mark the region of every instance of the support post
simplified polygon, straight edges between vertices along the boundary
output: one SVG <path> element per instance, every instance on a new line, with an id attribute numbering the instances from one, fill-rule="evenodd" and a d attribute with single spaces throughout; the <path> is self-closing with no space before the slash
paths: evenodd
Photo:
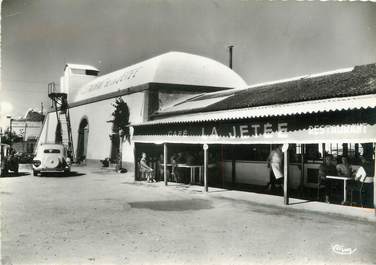
<path id="1" fill-rule="evenodd" d="M 11 149 L 12 147 L 13 140 L 12 137 L 13 139 L 12 128 L 12 123 L 13 119 L 11 117 L 10 119 L 10 140 L 9 144 Z"/>
<path id="2" fill-rule="evenodd" d="M 208 166 L 208 145 L 206 144 L 203 145 L 204 155 L 204 188 L 205 192 L 208 192 L 208 182 L 207 178 Z"/>
<path id="3" fill-rule="evenodd" d="M 231 155 L 232 161 L 231 159 L 232 173 L 232 188 L 236 187 L 235 186 L 236 180 L 236 160 L 234 158 L 235 156 L 234 147 L 232 144 L 231 149 Z"/>
<path id="4" fill-rule="evenodd" d="M 282 148 L 282 150 L 284 154 L 284 187 L 283 185 L 284 193 L 284 204 L 287 205 L 289 204 L 288 189 L 288 144 L 284 144 Z"/>
<path id="5" fill-rule="evenodd" d="M 165 142 L 163 146 L 164 148 L 164 159 L 163 163 L 164 163 L 163 169 L 164 175 L 164 183 L 166 187 L 168 185 L 167 174 L 167 154 L 168 156 L 167 149 L 167 145 Z"/>
<path id="6" fill-rule="evenodd" d="M 374 148 L 373 149 L 374 165 L 374 175 L 373 187 L 374 193 L 373 191 L 374 195 L 373 193 L 374 210 L 375 215 L 376 217 L 376 180 L 375 182 L 376 178 L 376 143 L 374 143 L 373 146 Z"/>
<path id="7" fill-rule="evenodd" d="M 301 144 L 301 172 L 300 189 L 301 194 L 303 194 L 304 188 L 304 160 L 305 148 L 305 144 Z"/>
<path id="8" fill-rule="evenodd" d="M 134 179 L 135 177 L 134 181 L 137 181 L 139 177 L 139 170 L 137 158 L 136 151 L 136 145 L 137 144 L 133 143 L 133 149 L 134 165 Z"/>

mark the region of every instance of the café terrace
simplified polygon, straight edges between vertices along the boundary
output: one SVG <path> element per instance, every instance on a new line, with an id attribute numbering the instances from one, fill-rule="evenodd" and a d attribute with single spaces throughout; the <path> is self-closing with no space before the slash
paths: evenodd
<path id="1" fill-rule="evenodd" d="M 172 154 L 187 152 L 197 156 L 195 167 L 200 165 L 204 176 L 191 176 L 191 182 L 204 185 L 204 191 L 210 186 L 228 188 L 246 188 L 250 190 L 261 190 L 256 187 L 264 187 L 269 180 L 269 170 L 266 166 L 266 160 L 271 150 L 277 145 L 284 144 L 284 168 L 285 182 L 283 195 L 286 205 L 290 196 L 314 199 L 320 188 L 319 183 L 318 170 L 324 159 L 329 154 L 337 158 L 348 156 L 354 172 L 361 166 L 359 157 L 365 157 L 373 166 L 375 162 L 376 122 L 376 64 L 369 64 L 321 74 L 311 75 L 286 80 L 255 85 L 244 89 L 235 89 L 206 93 L 176 102 L 153 113 L 150 120 L 132 124 L 132 135 L 131 140 L 134 146 L 136 161 L 142 152 L 146 152 L 152 161 L 157 173 L 159 172 L 167 185 L 170 180 L 169 176 Z M 346 183 L 351 179 L 336 179 L 338 190 L 334 191 L 339 200 L 349 204 L 348 195 L 354 191 L 346 189 Z M 369 198 L 367 206 L 374 208 L 374 172 L 371 172 L 366 186 Z M 360 203 L 360 199 L 354 200 L 353 204 Z M 156 162 L 159 157 L 163 157 L 163 161 Z M 202 159 L 197 155 L 203 152 Z M 135 172 L 139 172 L 136 164 Z"/>

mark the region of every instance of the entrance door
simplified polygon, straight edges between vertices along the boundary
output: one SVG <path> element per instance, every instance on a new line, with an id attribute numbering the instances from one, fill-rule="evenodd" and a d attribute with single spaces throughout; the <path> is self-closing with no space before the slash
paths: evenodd
<path id="1" fill-rule="evenodd" d="M 112 162 L 117 162 L 120 149 L 120 139 L 119 134 L 113 133 L 111 136 L 111 153 L 110 158 Z"/>
<path id="2" fill-rule="evenodd" d="M 80 123 L 78 135 L 77 154 L 77 160 L 80 161 L 86 159 L 87 154 L 87 150 L 89 131 L 89 127 L 87 119 L 83 119 Z"/>

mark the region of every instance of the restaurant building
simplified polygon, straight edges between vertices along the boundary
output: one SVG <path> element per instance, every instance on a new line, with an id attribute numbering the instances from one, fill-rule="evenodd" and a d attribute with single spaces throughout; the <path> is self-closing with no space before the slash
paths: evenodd
<path id="1" fill-rule="evenodd" d="M 269 180 L 269 170 L 266 165 L 266 160 L 272 148 L 277 144 L 284 144 L 284 163 L 285 183 L 283 193 L 286 205 L 289 195 L 307 197 L 311 189 L 311 197 L 315 195 L 318 188 L 318 169 L 326 155 L 331 154 L 335 157 L 348 156 L 354 172 L 360 165 L 360 156 L 365 157 L 373 166 L 375 162 L 376 123 L 376 64 L 369 64 L 320 74 L 303 76 L 286 80 L 255 85 L 245 89 L 217 91 L 177 101 L 173 104 L 159 109 L 151 114 L 148 120 L 132 124 L 133 130 L 132 143 L 135 149 L 136 161 L 142 152 L 148 153 L 149 157 L 157 157 L 162 154 L 157 171 L 162 172 L 165 183 L 169 181 L 168 177 L 170 158 L 173 153 L 184 152 L 199 154 L 195 163 L 202 167 L 202 175 L 198 180 L 196 175 L 190 181 L 202 183 L 207 191 L 209 186 L 230 187 L 264 187 Z M 347 191 L 346 186 L 347 180 L 337 179 L 344 187 L 340 194 L 346 200 Z M 374 207 L 376 195 L 372 194 L 367 206 Z M 375 192 L 375 184 L 367 183 L 371 193 Z M 374 170 L 370 179 L 372 183 Z"/>

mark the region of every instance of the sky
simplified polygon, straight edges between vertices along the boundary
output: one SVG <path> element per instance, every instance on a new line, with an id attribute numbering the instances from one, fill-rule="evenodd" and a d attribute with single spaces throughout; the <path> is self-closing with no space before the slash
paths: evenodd
<path id="1" fill-rule="evenodd" d="M 228 65 L 228 45 L 234 45 L 233 69 L 249 84 L 281 79 L 370 63 L 376 63 L 376 3 L 366 2 L 321 2 L 222 0 L 32 0 L 3 0 L 1 11 L 1 77 L 0 102 L 0 127 L 5 128 L 9 122 L 5 116 L 19 117 L 24 115 L 28 108 L 40 109 L 43 101 L 45 110 L 51 106 L 47 96 L 47 84 L 53 81 L 58 82 L 66 63 L 88 64 L 98 67 L 103 75 L 168 51 L 180 51 L 206 56 Z"/>

